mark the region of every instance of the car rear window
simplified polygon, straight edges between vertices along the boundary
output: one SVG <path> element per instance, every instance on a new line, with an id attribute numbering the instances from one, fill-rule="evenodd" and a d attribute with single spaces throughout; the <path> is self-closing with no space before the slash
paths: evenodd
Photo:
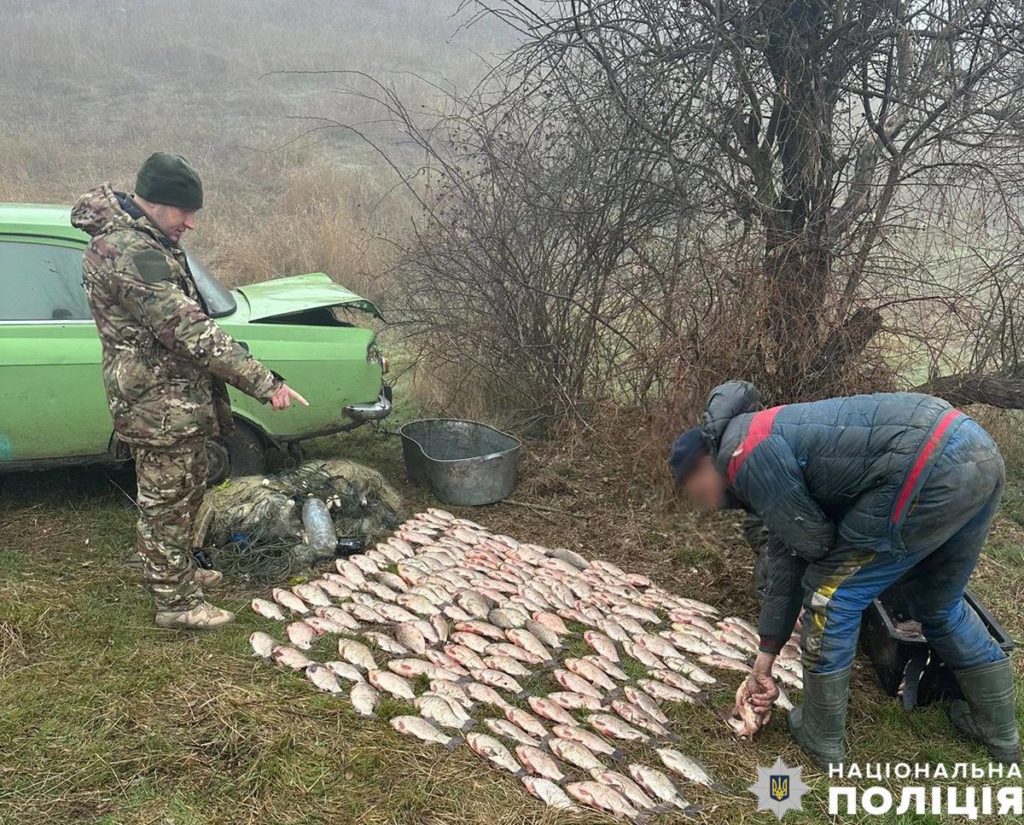
<path id="1" fill-rule="evenodd" d="M 92 320 L 82 281 L 82 249 L 38 243 L 7 241 L 0 241 L 0 321 L 55 321 Z"/>

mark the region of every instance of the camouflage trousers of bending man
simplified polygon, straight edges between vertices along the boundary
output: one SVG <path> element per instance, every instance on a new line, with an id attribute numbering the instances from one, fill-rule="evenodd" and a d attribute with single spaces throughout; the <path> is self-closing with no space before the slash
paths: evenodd
<path id="1" fill-rule="evenodd" d="M 203 601 L 203 594 L 193 579 L 195 566 L 192 549 L 195 520 L 203 498 L 207 476 L 207 456 L 205 438 L 186 439 L 173 447 L 150 447 L 137 445 L 133 447 L 138 483 L 137 505 L 140 513 L 137 535 L 137 548 L 142 559 L 146 586 L 152 594 L 158 611 L 189 610 Z"/>

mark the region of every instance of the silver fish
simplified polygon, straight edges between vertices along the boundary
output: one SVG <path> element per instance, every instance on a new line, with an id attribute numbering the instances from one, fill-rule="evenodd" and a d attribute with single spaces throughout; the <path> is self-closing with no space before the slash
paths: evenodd
<path id="1" fill-rule="evenodd" d="M 525 776 L 522 780 L 525 786 L 530 793 L 550 807 L 561 810 L 571 810 L 575 808 L 571 800 L 559 786 L 547 779 L 535 776 Z"/>
<path id="2" fill-rule="evenodd" d="M 363 632 L 363 637 L 380 650 L 391 655 L 404 656 L 408 655 L 412 652 L 398 641 L 383 633 L 375 632 Z"/>
<path id="3" fill-rule="evenodd" d="M 303 670 L 314 662 L 295 649 L 284 645 L 278 645 L 271 651 L 271 657 L 275 662 L 289 667 L 294 670 Z"/>
<path id="4" fill-rule="evenodd" d="M 548 736 L 547 730 L 541 721 L 535 717 L 529 712 L 513 706 L 505 706 L 504 711 L 506 719 L 524 730 L 529 734 L 543 740 Z"/>
<path id="5" fill-rule="evenodd" d="M 533 696 L 528 696 L 527 701 L 532 710 L 538 715 L 550 721 L 561 724 L 568 725 L 576 725 L 579 723 L 568 712 L 552 700 L 543 697 Z"/>
<path id="6" fill-rule="evenodd" d="M 261 631 L 256 631 L 250 635 L 249 641 L 255 656 L 266 659 L 269 659 L 277 643 L 269 634 Z"/>
<path id="7" fill-rule="evenodd" d="M 662 711 L 655 698 L 644 689 L 644 683 L 651 684 L 650 680 L 641 680 L 638 687 L 631 685 L 624 686 L 623 693 L 627 700 L 638 707 L 660 723 L 666 724 L 670 721 Z M 692 700 L 686 694 L 683 701 Z"/>
<path id="8" fill-rule="evenodd" d="M 399 698 L 411 701 L 415 699 L 415 693 L 407 680 L 396 674 L 388 671 L 370 670 L 367 675 L 368 682 L 375 687 Z"/>
<path id="9" fill-rule="evenodd" d="M 484 654 L 492 642 L 485 638 L 474 633 L 461 631 L 457 631 L 451 635 L 451 641 L 468 648 L 478 654 Z"/>
<path id="10" fill-rule="evenodd" d="M 274 620 L 281 621 L 285 620 L 285 616 L 278 605 L 273 602 L 260 598 L 254 598 L 251 603 L 251 607 L 254 612 L 263 617 Z"/>
<path id="11" fill-rule="evenodd" d="M 605 767 L 598 757 L 583 745 L 577 742 L 554 737 L 548 740 L 547 747 L 557 757 L 587 772 L 601 770 Z"/>
<path id="12" fill-rule="evenodd" d="M 571 710 L 586 709 L 592 711 L 597 711 L 601 710 L 603 706 L 601 700 L 590 695 L 578 693 L 570 691 L 556 691 L 548 694 L 547 698 L 564 709 Z"/>
<path id="13" fill-rule="evenodd" d="M 474 726 L 475 722 L 457 702 L 451 702 L 445 697 L 438 694 L 425 693 L 414 700 L 414 705 L 423 717 L 443 727 L 464 731 Z"/>
<path id="14" fill-rule="evenodd" d="M 541 745 L 541 740 L 532 736 L 517 725 L 505 719 L 486 718 L 484 723 L 492 732 L 499 736 L 516 741 L 517 743 L 537 747 Z"/>
<path id="15" fill-rule="evenodd" d="M 359 681 L 352 688 L 350 692 L 350 700 L 357 713 L 361 716 L 375 718 L 375 709 L 380 699 L 380 695 L 378 691 L 366 682 Z"/>
<path id="16" fill-rule="evenodd" d="M 564 740 L 581 744 L 593 753 L 607 755 L 616 760 L 624 759 L 624 754 L 621 750 L 616 748 L 605 740 L 581 727 L 573 725 L 554 725 L 551 732 L 557 737 Z"/>
<path id="17" fill-rule="evenodd" d="M 472 708 L 475 703 L 462 686 L 453 682 L 444 680 L 430 680 L 429 685 L 430 691 L 446 697 L 451 700 L 457 702 L 467 709 Z"/>
<path id="18" fill-rule="evenodd" d="M 633 780 L 619 772 L 604 770 L 606 771 L 595 771 L 594 776 L 595 780 L 611 788 L 621 794 L 632 804 L 640 810 L 652 810 L 660 807 L 659 803 L 653 799 Z"/>
<path id="19" fill-rule="evenodd" d="M 566 669 L 585 679 L 596 687 L 609 692 L 616 690 L 616 685 L 602 670 L 592 663 L 583 660 L 569 657 L 564 660 L 563 664 Z"/>
<path id="20" fill-rule="evenodd" d="M 566 778 L 564 773 L 560 770 L 557 762 L 548 755 L 534 746 L 524 744 L 520 744 L 515 749 L 516 756 L 524 768 L 532 774 L 536 775 L 555 782 L 561 782 Z"/>
<path id="21" fill-rule="evenodd" d="M 587 718 L 587 722 L 599 732 L 607 736 L 625 741 L 637 741 L 644 742 L 649 741 L 650 737 L 647 733 L 636 728 L 619 718 L 603 713 L 592 713 Z"/>
<path id="22" fill-rule="evenodd" d="M 306 673 L 307 677 L 320 691 L 335 694 L 342 693 L 343 689 L 331 669 L 319 664 L 313 663 L 306 668 Z"/>
<path id="23" fill-rule="evenodd" d="M 333 635 L 339 635 L 349 631 L 348 627 L 330 619 L 314 615 L 304 618 L 303 622 L 313 629 L 316 635 L 319 636 L 328 634 Z"/>
<path id="24" fill-rule="evenodd" d="M 693 783 L 715 788 L 717 785 L 705 768 L 695 760 L 671 748 L 660 748 L 656 751 L 663 764 L 670 770 Z"/>
<path id="25" fill-rule="evenodd" d="M 505 673 L 513 677 L 529 677 L 532 672 L 518 661 L 507 656 L 495 655 L 483 657 L 484 667 L 488 669 L 494 669 Z"/>
<path id="26" fill-rule="evenodd" d="M 621 681 L 630 681 L 629 675 L 614 663 L 610 660 L 601 655 L 593 654 L 581 657 L 582 661 L 588 662 L 599 668 L 606 674 L 614 679 Z"/>
<path id="27" fill-rule="evenodd" d="M 657 700 L 693 704 L 697 701 L 692 694 L 659 680 L 641 679 L 637 683 L 645 693 Z M 627 692 L 627 699 L 649 711 L 647 706 L 637 701 L 635 696 L 631 697 Z M 659 718 L 663 723 L 668 720 Z"/>
<path id="28" fill-rule="evenodd" d="M 483 733 L 475 732 L 467 735 L 466 740 L 471 749 L 476 753 L 501 768 L 517 776 L 522 776 L 525 772 L 509 750 L 497 740 Z"/>
<path id="29" fill-rule="evenodd" d="M 394 631 L 396 639 L 401 646 L 418 655 L 422 655 L 425 651 L 427 646 L 427 642 L 422 632 L 412 622 L 405 622 L 397 625 Z"/>
<path id="30" fill-rule="evenodd" d="M 690 809 L 690 805 L 679 793 L 671 779 L 661 771 L 648 766 L 634 764 L 629 766 L 629 772 L 633 779 L 655 798 L 685 811 Z"/>
<path id="31" fill-rule="evenodd" d="M 524 625 L 524 629 L 531 633 L 547 647 L 556 650 L 561 649 L 562 646 L 559 635 L 545 625 L 532 619 L 528 619 Z"/>
<path id="32" fill-rule="evenodd" d="M 349 639 L 340 639 L 338 643 L 338 652 L 342 659 L 358 667 L 368 670 L 376 669 L 377 665 L 375 660 L 369 648 L 359 642 Z"/>
<path id="33" fill-rule="evenodd" d="M 314 610 L 315 615 L 329 620 L 351 631 L 359 629 L 359 623 L 346 611 L 337 607 L 332 606 L 330 607 L 319 607 Z"/>
<path id="34" fill-rule="evenodd" d="M 421 659 L 413 658 L 397 658 L 387 662 L 386 667 L 393 672 L 405 678 L 414 679 L 422 676 L 435 677 L 436 666 L 431 663 Z"/>
<path id="35" fill-rule="evenodd" d="M 456 737 L 452 737 L 445 734 L 428 721 L 418 716 L 396 716 L 390 720 L 391 726 L 400 733 L 411 736 L 426 742 L 439 744 L 452 751 L 463 741 Z"/>
<path id="36" fill-rule="evenodd" d="M 569 630 L 560 617 L 556 614 L 546 611 L 538 611 L 533 614 L 533 620 L 546 627 L 551 631 L 560 636 L 568 635 Z"/>
<path id="37" fill-rule="evenodd" d="M 305 602 L 289 590 L 275 587 L 272 591 L 272 597 L 277 603 L 293 612 L 303 616 L 308 615 L 310 611 Z"/>
<path id="38" fill-rule="evenodd" d="M 623 700 L 613 699 L 610 704 L 612 709 L 625 721 L 652 733 L 656 736 L 666 739 L 674 738 L 672 734 L 659 722 L 638 706 Z"/>
<path id="39" fill-rule="evenodd" d="M 695 663 L 687 659 L 669 659 L 664 662 L 667 668 L 682 674 L 698 684 L 715 684 L 717 679 Z"/>
<path id="40" fill-rule="evenodd" d="M 588 695 L 599 700 L 603 699 L 603 695 L 601 691 L 588 681 L 579 675 L 563 669 L 554 669 L 552 673 L 553 678 L 567 691 Z"/>
<path id="41" fill-rule="evenodd" d="M 359 683 L 364 681 L 363 675 L 357 668 L 347 662 L 335 661 L 324 662 L 324 666 L 330 669 L 338 677 L 354 683 Z"/>
<path id="42" fill-rule="evenodd" d="M 323 590 L 309 583 L 304 583 L 293 586 L 291 591 L 304 602 L 312 606 L 331 606 L 331 599 Z"/>
<path id="43" fill-rule="evenodd" d="M 584 639 L 598 654 L 615 663 L 620 661 L 616 645 L 612 639 L 597 631 L 589 630 L 583 633 Z"/>
<path id="44" fill-rule="evenodd" d="M 640 816 L 640 812 L 629 803 L 626 798 L 615 790 L 596 781 L 587 781 L 566 784 L 565 791 L 569 796 L 591 807 L 605 811 L 619 818 L 627 818 L 635 821 Z"/>
<path id="45" fill-rule="evenodd" d="M 499 671 L 485 668 L 486 669 L 475 671 L 473 674 L 474 679 L 487 685 L 504 690 L 519 696 L 524 695 L 524 690 L 521 684 L 512 677 Z"/>
<path id="46" fill-rule="evenodd" d="M 528 615 L 520 611 L 513 608 L 491 609 L 486 617 L 489 623 L 502 629 L 523 628 L 529 619 Z"/>
<path id="47" fill-rule="evenodd" d="M 474 701 L 489 705 L 503 709 L 510 707 L 507 701 L 491 687 L 475 680 L 462 685 L 468 696 Z"/>

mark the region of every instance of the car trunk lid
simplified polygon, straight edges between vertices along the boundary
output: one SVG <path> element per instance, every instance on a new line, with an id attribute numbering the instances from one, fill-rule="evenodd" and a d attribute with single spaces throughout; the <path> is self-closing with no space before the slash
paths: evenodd
<path id="1" fill-rule="evenodd" d="M 319 308 L 348 307 L 358 309 L 381 319 L 382 315 L 373 303 L 331 280 L 325 273 L 311 273 L 303 275 L 280 278 L 238 287 L 234 290 L 243 296 L 249 307 L 249 321 L 258 322 L 296 314 Z"/>

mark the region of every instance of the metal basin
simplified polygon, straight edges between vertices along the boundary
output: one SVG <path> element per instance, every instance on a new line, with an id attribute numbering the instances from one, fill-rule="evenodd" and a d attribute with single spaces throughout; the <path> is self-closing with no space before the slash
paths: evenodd
<path id="1" fill-rule="evenodd" d="M 400 428 L 406 473 L 414 483 L 428 486 L 440 500 L 453 505 L 474 506 L 494 503 L 508 496 L 514 488 L 521 444 L 517 438 L 482 423 L 453 419 L 425 419 L 407 423 Z"/>

